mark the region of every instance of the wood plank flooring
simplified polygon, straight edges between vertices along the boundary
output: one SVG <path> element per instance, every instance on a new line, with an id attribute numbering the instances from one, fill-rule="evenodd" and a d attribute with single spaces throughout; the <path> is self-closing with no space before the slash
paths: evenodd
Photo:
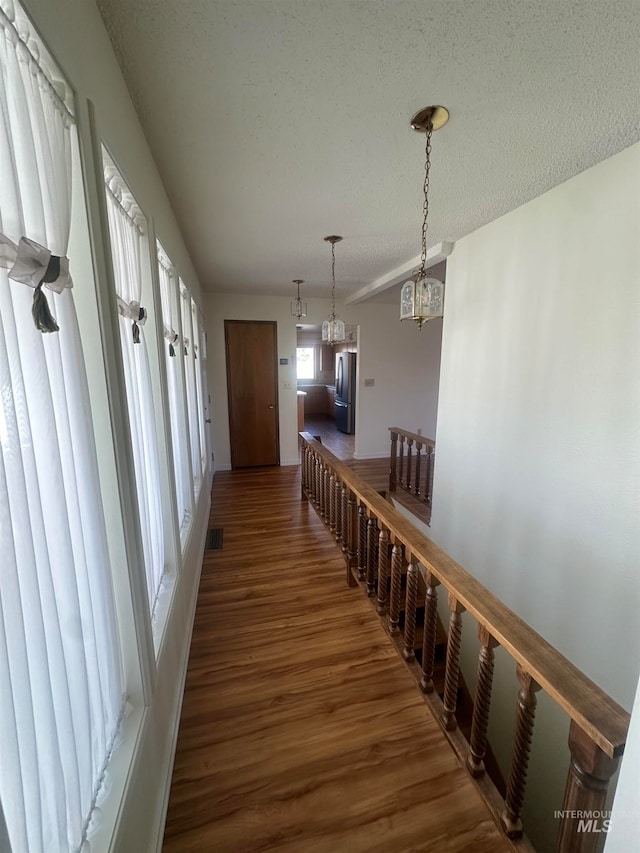
<path id="1" fill-rule="evenodd" d="M 164 853 L 267 851 L 298 853 L 396 853 L 404 851 L 465 851 L 493 853 L 511 849 L 494 824 L 488 810 L 437 724 L 361 591 L 346 587 L 343 557 L 315 512 L 300 496 L 299 469 L 290 467 L 216 474 L 210 525 L 224 528 L 224 549 L 205 553 L 164 842 Z"/>

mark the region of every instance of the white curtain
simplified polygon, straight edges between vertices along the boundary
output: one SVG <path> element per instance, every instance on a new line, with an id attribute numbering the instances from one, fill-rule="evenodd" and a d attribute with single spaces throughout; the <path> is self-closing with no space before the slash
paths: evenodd
<path id="1" fill-rule="evenodd" d="M 46 335 L 36 329 L 31 315 L 34 289 L 9 278 L 6 267 L 0 271 L 0 746 L 0 799 L 13 853 L 80 850 L 98 815 L 95 806 L 106 789 L 105 774 L 122 713 L 123 689 L 107 548 L 86 376 L 72 289 L 46 295 L 60 331 Z M 14 24 L 14 3 L 0 0 L 0 233 L 15 244 L 25 235 L 59 257 L 66 254 L 70 224 L 72 115 L 38 63 L 38 46 L 24 23 Z"/>
<path id="2" fill-rule="evenodd" d="M 194 358 L 196 350 L 195 344 L 197 340 L 195 328 L 192 332 L 191 296 L 181 279 L 180 284 L 184 349 L 187 401 L 191 455 L 191 461 L 194 490 L 194 495 L 198 495 L 202 477 L 202 469 L 200 449 L 200 439 L 198 421 L 198 408 Z"/>
<path id="3" fill-rule="evenodd" d="M 189 486 L 189 477 L 183 461 L 187 459 L 186 442 L 182 414 L 184 406 L 179 375 L 179 359 L 183 351 L 183 346 L 177 331 L 179 327 L 177 311 L 177 280 L 175 270 L 164 249 L 158 241 L 157 247 L 162 314 L 164 329 L 169 403 L 172 438 L 174 470 L 176 485 L 176 498 L 181 538 L 183 542 L 190 523 L 191 513 L 191 498 Z"/>
<path id="4" fill-rule="evenodd" d="M 144 332 L 146 309 L 141 305 L 142 293 L 141 243 L 144 218 L 112 164 L 105 164 L 105 175 L 107 204 L 116 293 L 118 298 L 119 324 L 134 462 L 137 497 L 150 611 L 153 618 L 165 568 L 158 448 L 148 352 Z"/>
<path id="5" fill-rule="evenodd" d="M 208 392 L 203 388 L 204 374 L 204 365 L 206 356 L 202 344 L 202 334 L 200 326 L 200 319 L 198 309 L 193 299 L 191 303 L 193 336 L 198 343 L 194 344 L 195 376 L 197 403 L 197 414 L 200 442 L 200 457 L 202 472 L 206 467 L 206 450 L 204 394 Z"/>

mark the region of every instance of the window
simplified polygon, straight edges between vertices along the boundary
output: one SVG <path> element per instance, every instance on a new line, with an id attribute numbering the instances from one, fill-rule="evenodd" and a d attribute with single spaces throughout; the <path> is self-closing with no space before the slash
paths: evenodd
<path id="1" fill-rule="evenodd" d="M 193 495 L 191 489 L 188 452 L 187 431 L 188 422 L 185 420 L 184 401 L 179 355 L 184 352 L 184 345 L 181 341 L 179 332 L 178 289 L 176 271 L 163 247 L 157 242 L 157 253 L 162 311 L 164 330 L 169 403 L 175 480 L 175 492 L 181 541 L 184 547 L 191 520 Z"/>
<path id="2" fill-rule="evenodd" d="M 149 358 L 144 330 L 148 312 L 142 305 L 142 237 L 145 232 L 146 222 L 137 204 L 107 153 L 103 150 L 106 197 L 115 286 L 118 305 L 120 340 L 124 369 L 131 442 L 134 459 L 137 503 L 139 515 L 150 613 L 153 619 L 165 569 L 165 563 L 158 446 Z"/>
<path id="3" fill-rule="evenodd" d="M 179 285 L 181 300 L 183 339 L 183 349 L 186 385 L 187 408 L 194 494 L 197 498 L 201 482 L 202 466 L 200 446 L 200 433 L 198 423 L 199 408 L 196 387 L 196 374 L 195 355 L 197 351 L 197 332 L 194 326 L 192 330 L 192 311 L 190 294 L 181 279 Z"/>
<path id="4" fill-rule="evenodd" d="M 100 814 L 96 804 L 104 793 L 104 780 L 126 703 L 87 379 L 66 253 L 70 234 L 70 207 L 75 121 L 67 86 L 17 3 L 0 0 L 0 232 L 0 552 L 3 561 L 0 606 L 0 808 L 12 852 L 82 849 Z"/>
<path id="5" fill-rule="evenodd" d="M 197 400 L 197 416 L 200 442 L 201 464 L 203 472 L 206 468 L 206 445 L 205 422 L 205 410 L 203 385 L 206 355 L 204 346 L 202 344 L 203 335 L 201 331 L 201 326 L 200 319 L 196 303 L 191 299 L 192 321 L 192 325 L 194 342 L 195 380 Z"/>
<path id="6" fill-rule="evenodd" d="M 315 379 L 315 347 L 297 347 L 296 354 L 297 379 Z"/>

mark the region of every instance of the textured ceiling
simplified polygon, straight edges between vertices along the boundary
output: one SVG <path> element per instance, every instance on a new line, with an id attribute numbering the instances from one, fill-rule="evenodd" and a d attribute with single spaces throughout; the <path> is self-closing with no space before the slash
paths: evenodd
<path id="1" fill-rule="evenodd" d="M 640 4 L 632 0 L 282 0 L 97 0 L 146 134 L 204 288 L 210 290 L 293 294 L 292 278 L 304 278 L 303 297 L 328 295 L 330 248 L 321 238 L 335 232 L 346 238 L 336 248 L 337 291 L 339 300 L 419 254 L 424 147 L 424 137 L 409 130 L 409 118 L 421 107 L 435 103 L 447 105 L 452 119 L 433 139 L 429 245 L 457 239 L 640 139 Z"/>

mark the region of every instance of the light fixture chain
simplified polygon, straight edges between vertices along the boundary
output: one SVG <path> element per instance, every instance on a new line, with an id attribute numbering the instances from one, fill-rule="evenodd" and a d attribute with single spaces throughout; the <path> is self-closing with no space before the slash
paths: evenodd
<path id="1" fill-rule="evenodd" d="M 335 243 L 332 243 L 332 318 L 334 321 L 336 317 L 335 308 Z"/>
<path id="2" fill-rule="evenodd" d="M 428 215 L 429 206 L 428 201 L 428 195 L 430 179 L 431 138 L 432 139 L 433 126 L 430 121 L 427 126 L 426 133 L 425 166 L 425 175 L 423 189 L 423 210 L 421 266 L 420 275 L 422 279 L 426 278 L 427 243 Z"/>

